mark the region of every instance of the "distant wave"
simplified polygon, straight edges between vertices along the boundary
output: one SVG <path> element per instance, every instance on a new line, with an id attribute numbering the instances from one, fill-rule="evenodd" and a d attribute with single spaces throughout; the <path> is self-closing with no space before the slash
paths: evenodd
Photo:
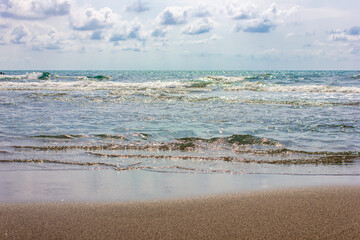
<path id="1" fill-rule="evenodd" d="M 0 84 L 0 90 L 41 90 L 64 91 L 84 91 L 107 90 L 135 90 L 158 89 L 179 89 L 187 91 L 191 91 L 191 88 L 204 88 L 213 83 L 201 82 L 196 82 L 190 83 L 174 81 L 166 82 L 159 81 L 153 82 L 135 83 L 104 81 L 97 82 L 85 81 L 57 82 L 59 81 L 33 82 L 6 82 L 2 81 Z M 243 85 L 237 86 L 225 87 L 224 90 L 229 91 L 253 91 L 276 92 L 302 92 L 325 93 L 360 93 L 360 87 L 341 87 L 337 86 L 315 85 L 294 86 L 280 85 L 270 85 L 259 82 L 243 82 Z"/>
<path id="2" fill-rule="evenodd" d="M 32 72 L 30 73 L 14 75 L 10 74 L 11 75 L 4 74 L 6 75 L 0 75 L 0 80 L 40 80 L 61 79 L 69 79 L 88 80 L 111 80 L 112 78 L 111 76 L 107 75 L 98 75 L 90 76 L 92 75 L 84 76 L 69 76 L 65 75 L 61 76 L 56 75 L 49 72 Z"/>
<path id="3" fill-rule="evenodd" d="M 154 82 L 134 83 L 121 82 L 105 81 L 65 81 L 62 82 L 58 81 L 47 81 L 45 82 L 0 82 L 0 90 L 40 90 L 63 91 L 86 91 L 107 90 L 130 89 L 138 90 L 145 89 L 161 89 L 181 87 L 186 87 L 190 85 L 185 83 L 175 81 L 169 82 L 164 82 L 158 81 Z"/>
<path id="4" fill-rule="evenodd" d="M 350 78 L 355 79 L 360 79 L 360 74 L 355 74 L 357 75 L 354 75 Z"/>
<path id="5" fill-rule="evenodd" d="M 31 72 L 33 73 L 29 73 L 18 75 L 10 75 L 4 74 L 6 75 L 0 75 L 0 80 L 38 80 L 42 78 L 40 77 L 44 77 L 44 73 L 42 72 Z"/>
<path id="6" fill-rule="evenodd" d="M 240 82 L 245 80 L 247 78 L 243 76 L 234 77 L 222 76 L 207 76 L 207 77 L 203 79 L 207 80 L 211 80 L 219 82 L 229 82 L 227 83 L 236 82 Z"/>
<path id="7" fill-rule="evenodd" d="M 259 82 L 245 82 L 242 86 L 238 86 L 228 87 L 223 90 L 230 91 L 245 91 L 243 90 L 252 91 L 275 92 L 302 92 L 323 93 L 360 93 L 360 87 L 342 87 L 338 86 L 316 85 L 293 86 L 283 85 L 278 85 L 274 84 L 272 85 Z"/>
<path id="8" fill-rule="evenodd" d="M 34 72 L 21 75 L 0 75 L 0 90 L 40 90 L 63 91 L 85 91 L 108 90 L 116 91 L 129 90 L 139 91 L 144 90 L 167 90 L 171 89 L 175 92 L 185 91 L 185 93 L 198 90 L 205 91 L 212 91 L 214 87 L 219 87 L 226 91 L 251 91 L 274 92 L 297 92 L 320 93 L 360 93 L 360 87 L 337 86 L 319 85 L 288 85 L 272 84 L 265 81 L 246 81 L 252 79 L 257 80 L 267 78 L 271 78 L 271 74 L 264 74 L 257 76 L 241 76 L 237 77 L 219 76 L 209 76 L 202 78 L 184 81 L 175 80 L 169 81 L 128 82 L 111 81 L 112 77 L 108 75 L 80 76 L 59 76 L 46 72 Z M 36 81 L 11 81 L 13 80 L 40 80 Z M 61 81 L 61 79 L 70 79 L 73 81 Z M 43 80 L 51 80 L 53 79 L 57 81 L 40 81 Z"/>
<path id="9" fill-rule="evenodd" d="M 360 93 L 360 87 L 342 87 L 338 86 L 316 85 L 308 85 L 296 86 L 288 85 L 270 84 L 263 81 L 245 81 L 248 80 L 266 80 L 276 78 L 276 76 L 271 74 L 261 74 L 259 75 L 253 75 L 236 77 L 218 76 L 208 76 L 203 80 L 208 80 L 206 83 L 206 81 L 195 83 L 194 82 L 194 86 L 206 86 L 210 84 L 223 83 L 238 83 L 239 85 L 225 87 L 224 90 L 231 91 L 245 91 L 243 90 L 252 91 L 275 92 L 304 92 L 325 93 L 329 92 L 342 93 Z M 316 73 L 307 74 L 305 75 L 312 78 L 314 77 L 318 77 L 322 76 Z M 303 75 L 289 75 L 296 78 L 301 78 L 299 77 Z M 358 79 L 359 75 L 356 75 L 351 78 Z M 208 81 L 211 80 L 212 82 Z"/>
<path id="10" fill-rule="evenodd" d="M 97 75 L 93 76 L 87 76 L 88 79 L 103 80 L 111 80 L 112 78 L 111 76 L 107 75 Z"/>

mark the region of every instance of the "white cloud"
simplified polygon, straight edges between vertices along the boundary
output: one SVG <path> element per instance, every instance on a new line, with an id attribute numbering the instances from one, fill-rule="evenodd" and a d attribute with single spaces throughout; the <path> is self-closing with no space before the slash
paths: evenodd
<path id="1" fill-rule="evenodd" d="M 351 49 L 351 54 L 358 55 L 360 56 L 360 46 L 356 46 Z"/>
<path id="2" fill-rule="evenodd" d="M 165 37 L 167 33 L 167 30 L 164 28 L 159 27 L 155 28 L 151 33 L 151 36 L 156 37 Z"/>
<path id="3" fill-rule="evenodd" d="M 141 31 L 142 25 L 136 20 L 132 21 L 125 21 L 117 24 L 117 25 L 112 31 L 112 33 L 109 40 L 111 42 L 116 42 L 130 40 L 135 39 L 133 40 L 145 41 L 145 37 L 141 35 L 140 29 Z"/>
<path id="4" fill-rule="evenodd" d="M 94 31 L 91 35 L 90 39 L 93 40 L 100 40 L 104 39 L 103 33 L 100 31 Z"/>
<path id="5" fill-rule="evenodd" d="M 208 18 L 201 18 L 203 19 L 199 19 L 194 22 L 188 24 L 182 28 L 182 33 L 186 34 L 193 35 L 203 34 L 209 32 L 214 26 L 214 22 L 212 19 Z"/>
<path id="6" fill-rule="evenodd" d="M 353 26 L 353 27 L 349 29 L 345 32 L 347 32 L 347 34 L 351 35 L 355 35 L 359 36 L 360 34 L 360 26 Z"/>
<path id="7" fill-rule="evenodd" d="M 308 56 L 305 67 L 316 67 L 321 55 L 315 53 L 327 53 L 320 59 L 334 62 L 331 66 L 339 67 L 336 56 L 341 54 L 348 58 L 342 66 L 357 67 L 360 53 L 360 27 L 357 22 L 358 16 L 356 9 L 352 9 L 348 4 L 332 1 L 328 3 L 316 3 L 312 1 L 295 1 L 303 6 L 298 7 L 287 1 L 276 1 L 276 5 L 268 1 L 230 0 L 223 2 L 215 0 L 186 1 L 160 1 L 138 0 L 114 1 L 56 0 L 0 0 L 0 51 L 5 54 L 11 51 L 23 52 L 36 63 L 35 56 L 39 51 L 50 52 L 49 55 L 60 56 L 71 62 L 71 57 L 82 49 L 83 58 L 101 52 L 106 59 L 122 56 L 125 60 L 129 51 L 145 53 L 142 58 L 136 60 L 156 67 L 158 62 L 164 69 L 171 60 L 179 64 L 184 60 L 179 53 L 189 49 L 195 57 L 203 52 L 220 52 L 224 58 L 223 65 L 214 60 L 215 55 L 208 55 L 206 62 L 215 68 L 223 66 L 231 68 L 255 66 L 259 68 L 268 65 L 255 62 L 249 57 L 249 64 L 241 65 L 229 60 L 235 55 L 262 57 L 270 56 L 283 59 L 284 66 L 300 66 L 295 58 L 291 61 L 284 60 L 288 56 Z M 328 32 L 328 26 L 339 30 Z M 180 56 L 174 61 L 171 56 Z M 124 53 L 115 55 L 119 50 Z M 164 56 L 169 57 L 164 62 Z M 22 62 L 19 57 L 16 62 Z"/>
<path id="8" fill-rule="evenodd" d="M 113 25 L 116 21 L 117 17 L 112 11 L 110 8 L 105 7 L 98 10 L 91 8 L 74 10 L 71 15 L 70 22 L 71 26 L 76 30 L 81 31 L 93 31 L 105 28 L 109 28 L 113 26 Z"/>
<path id="9" fill-rule="evenodd" d="M 9 27 L 9 24 L 4 21 L 2 21 L 0 24 L 0 29 L 5 29 Z M 4 19 L 0 19 L 2 20 Z"/>
<path id="10" fill-rule="evenodd" d="M 158 15 L 157 20 L 161 25 L 177 25 L 186 23 L 189 9 L 184 7 L 174 6 L 170 6 L 172 7 L 167 7 Z"/>
<path id="11" fill-rule="evenodd" d="M 50 50 L 59 50 L 63 49 L 64 46 L 63 41 L 62 39 L 59 39 L 58 33 L 53 31 L 48 32 L 48 33 L 41 36 L 43 38 L 39 39 L 36 39 L 32 44 L 32 49 L 35 50 L 39 51 Z"/>
<path id="12" fill-rule="evenodd" d="M 0 46 L 3 45 L 7 44 L 6 43 L 3 36 L 0 36 Z"/>
<path id="13" fill-rule="evenodd" d="M 216 41 L 224 38 L 220 36 L 219 36 L 215 34 L 211 36 L 212 37 L 202 39 L 194 40 L 186 40 L 188 41 L 183 40 L 179 42 L 180 47 L 181 46 L 186 45 L 192 44 L 190 45 L 204 44 L 208 44 L 210 42 Z"/>
<path id="14" fill-rule="evenodd" d="M 349 29 L 343 30 L 338 29 L 330 32 L 331 34 L 329 38 L 330 40 L 334 41 L 353 42 L 359 42 L 360 44 L 360 26 L 354 26 Z"/>
<path id="15" fill-rule="evenodd" d="M 135 40 L 140 41 L 145 41 L 146 37 L 141 31 L 143 26 L 138 19 L 126 21 L 121 21 L 119 15 L 115 13 L 109 8 L 105 7 L 98 10 L 92 8 L 88 8 L 83 10 L 79 9 L 71 13 L 71 25 L 73 29 L 82 32 L 91 32 L 91 35 L 86 35 L 85 39 L 98 40 L 103 40 L 115 43 L 116 44 L 121 41 Z"/>
<path id="16" fill-rule="evenodd" d="M 55 28 L 47 24 L 43 24 L 33 23 L 34 24 L 23 25 L 25 24 L 16 25 L 4 34 L 4 36 L 1 42 L 2 45 L 22 45 L 27 48 L 38 51 L 49 50 L 60 50 L 71 45 L 69 40 L 69 36 L 66 34 L 58 32 Z"/>
<path id="17" fill-rule="evenodd" d="M 179 25 L 188 24 L 179 29 L 183 34 L 196 35 L 206 33 L 212 30 L 214 26 L 214 21 L 208 17 L 212 15 L 213 8 L 209 5 L 203 3 L 196 6 L 171 6 L 167 7 L 156 17 L 155 22 L 155 28 L 151 31 L 151 36 L 156 37 L 164 37 L 168 34 L 170 29 Z M 190 23 L 187 22 L 195 18 L 199 18 Z"/>
<path id="18" fill-rule="evenodd" d="M 237 32 L 242 31 L 252 33 L 267 33 L 275 29 L 280 22 L 281 22 L 280 18 L 289 16 L 290 15 L 297 11 L 298 7 L 295 6 L 287 10 L 281 10 L 277 8 L 276 4 L 272 4 L 268 9 L 262 10 L 256 5 L 249 3 L 245 5 L 240 5 L 236 3 L 231 3 L 226 7 L 226 11 L 229 17 L 231 17 L 235 22 L 233 30 Z"/>
<path id="19" fill-rule="evenodd" d="M 193 9 L 192 10 L 192 16 L 197 17 L 202 17 L 200 18 L 207 17 L 208 17 L 212 15 L 212 10 L 209 6 L 204 4 L 201 4 L 199 5 Z"/>
<path id="20" fill-rule="evenodd" d="M 287 33 L 285 37 L 288 38 L 295 37 L 296 35 L 296 33 L 292 32 L 288 32 L 290 33 Z"/>
<path id="21" fill-rule="evenodd" d="M 135 12 L 139 13 L 150 10 L 149 5 L 148 7 L 149 3 L 147 2 L 142 2 L 141 0 L 137 0 L 139 1 L 128 4 L 125 8 L 126 11 L 131 12 Z"/>
<path id="22" fill-rule="evenodd" d="M 330 32 L 329 40 L 334 42 L 337 46 L 344 47 L 352 54 L 355 55 L 360 55 L 360 26 L 354 26 L 350 28 L 343 30 L 335 30 Z"/>
<path id="23" fill-rule="evenodd" d="M 11 0 L 5 0 L 0 3 L 0 14 L 2 17 L 9 18 L 28 20 L 33 20 L 42 19 L 54 16 L 60 16 L 67 15 L 70 10 L 71 4 L 70 0 Z"/>
<path id="24" fill-rule="evenodd" d="M 240 5 L 236 3 L 232 2 L 226 6 L 226 10 L 229 16 L 235 20 L 253 19 L 259 16 L 259 10 L 257 6 L 251 3 L 249 3 L 245 5 Z"/>
<path id="25" fill-rule="evenodd" d="M 16 44 L 25 44 L 31 39 L 29 31 L 24 25 L 19 25 L 12 29 L 12 30 L 9 37 L 11 43 Z"/>
<path id="26" fill-rule="evenodd" d="M 270 56 L 281 53 L 281 51 L 275 48 L 270 48 L 272 49 L 267 49 L 262 52 L 263 55 L 268 55 Z"/>
<path id="27" fill-rule="evenodd" d="M 252 19 L 245 22 L 239 22 L 235 23 L 234 28 L 235 31 L 238 32 L 242 30 L 242 31 L 252 33 L 267 33 L 276 28 L 276 24 L 270 20 L 266 19 Z"/>

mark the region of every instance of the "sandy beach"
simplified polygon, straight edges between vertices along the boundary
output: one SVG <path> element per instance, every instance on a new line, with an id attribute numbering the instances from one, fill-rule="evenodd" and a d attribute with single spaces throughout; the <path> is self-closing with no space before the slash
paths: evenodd
<path id="1" fill-rule="evenodd" d="M 265 191 L 239 194 L 172 200 L 136 202 L 88 203 L 46 203 L 0 204 L 0 239 L 360 239 L 360 187 L 348 187 L 336 187 L 308 188 Z"/>

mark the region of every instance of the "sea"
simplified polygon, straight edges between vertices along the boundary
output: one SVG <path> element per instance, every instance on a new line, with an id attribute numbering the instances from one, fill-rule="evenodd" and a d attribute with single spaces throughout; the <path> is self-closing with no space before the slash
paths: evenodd
<path id="1" fill-rule="evenodd" d="M 19 201 L 53 199 L 87 200 L 94 196 L 105 196 L 101 200 L 122 199 L 127 196 L 131 199 L 145 199 L 163 195 L 169 196 L 186 195 L 186 189 L 194 188 L 193 193 L 215 186 L 218 192 L 224 189 L 236 192 L 238 185 L 252 187 L 254 182 L 260 181 L 259 186 L 271 186 L 273 177 L 280 187 L 292 181 L 301 186 L 302 182 L 316 182 L 346 184 L 360 184 L 360 71 L 58 71 L 6 71 L 0 78 L 0 201 Z M 66 198 L 82 191 L 81 197 Z"/>

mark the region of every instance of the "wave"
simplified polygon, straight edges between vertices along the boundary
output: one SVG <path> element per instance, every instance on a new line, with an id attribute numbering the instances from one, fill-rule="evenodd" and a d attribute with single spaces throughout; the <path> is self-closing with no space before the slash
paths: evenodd
<path id="1" fill-rule="evenodd" d="M 221 76 L 206 76 L 206 77 L 193 80 L 188 80 L 189 86 L 186 87 L 191 88 L 204 88 L 214 86 L 223 86 L 230 85 L 234 83 L 238 83 L 244 81 L 245 79 L 245 77 L 241 76 L 237 77 Z"/>
<path id="2" fill-rule="evenodd" d="M 68 139 L 87 138 L 92 138 L 109 139 L 115 139 L 126 140 L 125 136 L 121 135 L 100 134 L 90 135 L 83 135 L 65 134 L 62 134 L 58 135 L 40 135 L 32 136 L 32 138 L 36 138 L 51 139 Z"/>
<path id="3" fill-rule="evenodd" d="M 244 135 L 237 134 L 226 137 L 203 138 L 195 137 L 190 137 L 180 138 L 165 142 L 153 142 L 146 133 L 137 133 L 134 139 L 130 139 L 122 135 L 110 135 L 106 134 L 90 135 L 72 135 L 68 134 L 58 135 L 42 135 L 34 136 L 34 138 L 64 139 L 63 145 L 31 146 L 12 146 L 16 150 L 23 150 L 31 151 L 35 154 L 52 151 L 59 152 L 69 152 L 66 154 L 88 154 L 94 157 L 111 158 L 154 159 L 210 161 L 219 161 L 245 163 L 268 164 L 298 165 L 311 164 L 335 165 L 352 164 L 360 159 L 360 152 L 333 152 L 325 151 L 321 152 L 317 151 L 314 152 L 284 148 L 281 143 L 273 139 L 244 134 Z M 120 140 L 96 145 L 87 144 L 85 145 L 76 145 L 76 138 L 89 137 L 103 139 Z"/>
<path id="4" fill-rule="evenodd" d="M 61 79 L 68 79 L 89 80 L 110 80 L 113 78 L 109 75 L 98 75 L 90 76 L 92 75 L 86 76 L 75 76 L 77 75 L 71 76 L 63 75 L 61 76 L 53 74 L 49 72 L 33 72 L 31 73 L 22 74 L 12 75 L 14 74 L 6 75 L 0 75 L 0 80 L 40 80 Z"/>
<path id="5" fill-rule="evenodd" d="M 233 149 L 239 146 L 248 145 L 255 146 L 274 146 L 278 147 L 283 146 L 278 141 L 271 139 L 249 135 L 235 135 L 237 134 L 227 137 L 218 137 L 206 139 L 206 138 L 191 137 L 179 138 L 173 141 L 160 143 L 156 142 L 148 142 L 147 144 L 142 142 L 130 142 L 126 144 L 113 144 L 94 146 L 79 146 L 75 145 L 63 146 L 15 146 L 15 148 L 30 148 L 36 150 L 41 150 L 45 151 L 50 150 L 67 150 L 72 149 L 95 150 L 154 150 L 171 151 L 175 150 L 186 151 L 193 151 L 197 149 L 217 149 L 221 148 L 228 149 Z M 128 138 L 122 135 L 110 135 L 106 134 L 90 135 L 80 135 L 63 134 L 59 135 L 41 135 L 33 136 L 33 138 L 39 138 L 60 139 L 69 140 L 78 138 L 93 137 L 101 138 L 116 139 L 128 141 Z M 148 140 L 151 135 L 144 133 L 132 133 L 131 136 L 135 137 L 135 140 L 143 139 Z"/>
<path id="6" fill-rule="evenodd" d="M 185 88 L 190 86 L 189 84 L 175 81 L 169 82 L 155 81 L 157 82 L 131 83 L 120 82 L 106 81 L 70 81 L 66 82 L 54 81 L 48 81 L 44 82 L 0 82 L 0 90 L 40 90 L 63 91 L 85 91 L 108 90 L 117 90 L 121 89 L 140 90 L 162 89 L 181 88 Z"/>
<path id="7" fill-rule="evenodd" d="M 351 76 L 352 79 L 360 79 L 360 74 L 356 74 L 356 75 Z"/>
<path id="8" fill-rule="evenodd" d="M 257 74 L 255 75 L 250 75 L 245 77 L 245 79 L 250 80 L 266 80 L 276 78 L 276 76 L 272 74 Z"/>
<path id="9" fill-rule="evenodd" d="M 160 167 L 150 166 L 139 166 L 143 162 L 139 162 L 131 164 L 124 166 L 119 166 L 118 164 L 114 164 L 99 162 L 77 162 L 61 161 L 45 159 L 14 159 L 12 160 L 0 160 L 0 163 L 36 163 L 41 164 L 45 163 L 49 164 L 53 164 L 85 166 L 102 166 L 106 168 L 111 168 L 114 170 L 119 171 L 140 170 L 144 170 L 162 172 L 168 172 L 172 169 L 180 171 L 199 173 L 218 173 L 241 174 L 248 174 L 242 171 L 223 170 L 207 169 L 200 169 L 188 167 L 178 166 L 177 165 L 171 166 L 164 166 Z"/>
<path id="10" fill-rule="evenodd" d="M 351 93 L 360 94 L 360 87 L 337 86 L 319 85 L 288 85 L 272 84 L 265 81 L 245 81 L 251 79 L 261 79 L 272 78 L 270 74 L 265 74 L 253 76 L 240 76 L 236 77 L 220 76 L 209 76 L 202 78 L 192 80 L 182 81 L 177 80 L 169 81 L 128 82 L 111 81 L 112 77 L 108 75 L 80 76 L 59 76 L 46 72 L 35 72 L 22 75 L 0 75 L 0 90 L 40 90 L 63 91 L 85 91 L 108 90 L 115 91 L 132 90 L 136 91 L 145 90 L 172 90 L 186 93 L 194 91 L 212 91 L 214 87 L 219 87 L 226 91 L 252 91 L 275 92 L 300 92 L 323 93 Z M 28 82 L 16 81 L 5 81 L 8 80 L 31 80 L 51 80 L 49 81 L 32 81 Z M 69 79 L 65 81 L 60 80 Z"/>
<path id="11" fill-rule="evenodd" d="M 56 139 L 62 139 L 70 145 L 26 146 L 12 146 L 16 149 L 30 149 L 40 151 L 66 151 L 75 149 L 89 151 L 107 150 L 114 151 L 121 150 L 158 151 L 170 151 L 195 152 L 199 150 L 210 151 L 229 151 L 241 154 L 264 155 L 274 155 L 278 154 L 295 155 L 314 155 L 333 156 L 340 153 L 326 152 L 313 152 L 297 150 L 293 150 L 286 148 L 278 141 L 273 139 L 245 134 L 244 135 L 236 134 L 226 137 L 201 138 L 197 137 L 185 137 L 163 142 L 154 141 L 150 134 L 138 132 L 139 133 L 131 133 L 124 135 L 98 134 L 90 135 L 74 135 L 70 134 L 50 135 L 36 135 L 29 138 Z M 78 138 L 97 138 L 98 140 L 107 139 L 120 141 L 102 142 L 98 145 L 75 145 Z M 360 156 L 358 152 L 341 152 L 340 156 Z M 335 125 L 332 127 L 341 127 L 354 128 L 353 126 L 347 125 Z M 89 141 L 94 142 L 94 140 Z"/>
<path id="12" fill-rule="evenodd" d="M 222 99 L 224 102 L 235 103 L 260 104 L 277 105 L 303 106 L 317 107 L 332 106 L 359 106 L 360 102 L 331 102 L 315 101 L 295 100 L 281 100 L 251 99 Z"/>
<path id="13" fill-rule="evenodd" d="M 46 75 L 51 73 L 43 72 L 31 72 L 33 73 L 29 73 L 17 75 L 0 75 L 0 80 L 38 80 L 42 78 L 45 78 Z"/>
<path id="14" fill-rule="evenodd" d="M 43 72 L 42 75 L 37 79 L 42 80 L 49 80 L 52 75 L 51 73 L 47 72 Z"/>
<path id="15" fill-rule="evenodd" d="M 349 99 L 340 100 L 334 99 L 329 100 L 319 99 L 291 99 L 287 100 L 275 99 L 263 99 L 245 98 L 241 95 L 237 96 L 225 96 L 210 94 L 206 93 L 213 91 L 209 86 L 209 83 L 197 83 L 163 82 L 127 83 L 102 81 L 100 82 L 90 82 L 86 81 L 64 82 L 48 81 L 40 83 L 38 82 L 28 82 L 24 83 L 12 82 L 0 82 L 0 90 L 13 91 L 35 91 L 26 96 L 30 98 L 44 97 L 56 100 L 76 101 L 70 93 L 73 92 L 109 91 L 107 96 L 85 96 L 85 100 L 102 102 L 107 101 L 145 101 L 146 103 L 162 101 L 172 102 L 177 101 L 198 103 L 199 102 L 221 102 L 231 104 L 237 103 L 252 104 L 284 105 L 297 106 L 312 106 L 316 107 L 331 106 L 359 106 L 360 102 Z M 304 90 L 315 92 L 307 87 L 260 87 L 237 86 L 223 89 L 227 91 L 263 91 L 286 92 L 287 90 L 298 91 Z M 317 92 L 325 92 L 348 93 L 355 94 L 360 93 L 360 88 L 352 87 L 341 87 L 330 90 L 317 88 Z M 10 104 L 5 101 L 0 104 Z"/>
<path id="16" fill-rule="evenodd" d="M 223 90 L 230 91 L 245 91 L 243 90 L 252 91 L 275 92 L 300 92 L 323 93 L 353 93 L 360 94 L 360 87 L 342 87 L 338 86 L 316 85 L 293 86 L 282 85 L 278 85 L 274 84 L 274 85 L 267 84 L 260 82 L 244 82 L 243 85 L 239 86 L 228 87 Z"/>
<path id="17" fill-rule="evenodd" d="M 306 100 L 302 99 L 296 100 L 288 100 L 266 99 L 250 99 L 233 97 L 217 96 L 196 95 L 194 96 L 181 95 L 161 93 L 156 93 L 147 91 L 149 92 L 143 93 L 138 93 L 137 96 L 143 96 L 152 98 L 153 100 L 146 99 L 147 103 L 151 101 L 155 102 L 159 100 L 168 101 L 170 102 L 174 101 L 195 102 L 193 103 L 206 102 L 220 102 L 232 104 L 235 103 L 253 104 L 257 104 L 278 105 L 303 106 L 317 107 L 330 106 L 360 106 L 360 101 L 352 101 L 348 100 L 344 101 L 326 101 Z M 127 91 L 122 93 L 122 96 L 127 95 L 132 95 L 135 94 Z M 110 93 L 113 95 L 120 95 L 120 92 L 116 93 Z M 192 91 L 196 92 L 196 89 L 192 89 Z"/>
<path id="18" fill-rule="evenodd" d="M 111 80 L 112 78 L 111 76 L 107 75 L 97 75 L 93 76 L 87 76 L 88 79 L 103 80 Z"/>
<path id="19" fill-rule="evenodd" d="M 134 154 L 109 154 L 97 153 L 89 152 L 89 154 L 96 156 L 104 157 L 121 158 L 135 158 L 139 159 L 148 158 L 155 159 L 186 160 L 212 161 L 240 162 L 242 163 L 265 164 L 271 164 L 294 165 L 314 164 L 333 165 L 340 165 L 348 163 L 353 163 L 355 160 L 360 158 L 359 154 L 341 153 L 329 153 L 323 154 L 326 156 L 319 156 L 315 158 L 308 158 L 304 157 L 300 158 L 278 159 L 274 160 L 275 159 L 260 160 L 248 159 L 240 157 L 226 156 L 213 157 L 199 156 L 190 156 L 168 155 L 156 155 Z M 315 155 L 314 153 L 310 153 L 310 155 Z M 284 154 L 284 152 L 281 153 Z"/>
<path id="20" fill-rule="evenodd" d="M 241 82 L 243 81 L 247 78 L 243 76 L 234 77 L 224 76 L 207 76 L 207 77 L 203 79 L 206 80 L 210 80 L 218 82 L 228 82 L 226 83 Z"/>
<path id="21" fill-rule="evenodd" d="M 208 139 L 193 137 L 189 137 L 177 139 L 180 143 L 182 147 L 193 147 L 200 146 L 204 144 L 208 144 L 219 145 L 229 144 L 234 146 L 239 145 L 264 145 L 281 146 L 281 144 L 275 140 L 270 139 L 261 137 L 258 137 L 250 135 L 240 135 L 236 134 L 228 137 L 217 137 Z"/>
<path id="22" fill-rule="evenodd" d="M 324 155 L 309 159 L 304 158 L 298 159 L 286 159 L 264 160 L 259 159 L 255 160 L 230 156 L 209 157 L 205 156 L 190 156 L 168 155 L 150 154 L 152 155 L 140 154 L 109 154 L 89 152 L 87 153 L 96 157 L 107 158 L 116 158 L 155 159 L 184 160 L 213 161 L 220 161 L 235 162 L 249 164 L 296 165 L 312 164 L 319 165 L 336 165 L 351 164 L 355 161 L 360 159 L 359 153 L 344 152 L 336 153 L 323 152 Z M 114 163 L 101 161 L 94 162 L 53 160 L 49 159 L 1 159 L 0 163 L 26 163 L 49 164 L 56 164 L 76 166 L 101 167 L 118 171 L 140 170 L 161 171 L 168 172 L 172 169 L 177 171 L 181 171 L 197 173 L 218 173 L 241 174 L 274 174 L 305 175 L 344 175 L 359 176 L 360 174 L 356 173 L 283 173 L 270 173 L 261 171 L 257 172 L 246 172 L 243 170 L 228 170 L 208 168 L 209 169 L 201 169 L 193 167 L 188 167 L 176 165 L 166 166 L 151 166 L 145 165 L 142 161 L 124 165 Z M 277 154 L 287 152 L 293 150 L 288 150 L 282 149 L 281 151 L 276 153 Z M 319 154 L 321 153 L 307 153 L 311 155 Z"/>
<path id="23" fill-rule="evenodd" d="M 261 81 L 245 81 L 248 80 L 267 80 L 272 79 L 277 77 L 271 74 L 260 74 L 258 75 L 252 75 L 235 77 L 219 76 L 209 76 L 194 83 L 192 86 L 197 87 L 206 87 L 210 85 L 221 85 L 221 83 L 225 83 L 224 90 L 229 91 L 252 91 L 275 92 L 301 92 L 324 93 L 360 93 L 360 87 L 343 87 L 339 86 L 317 85 L 303 85 L 301 86 L 272 84 Z M 320 77 L 322 76 L 316 73 L 308 74 L 306 76 L 313 78 L 314 77 Z M 236 86 L 225 86 L 231 84 L 240 84 Z M 352 78 L 357 78 L 358 76 L 357 74 Z M 300 76 L 292 76 L 297 78 Z"/>

